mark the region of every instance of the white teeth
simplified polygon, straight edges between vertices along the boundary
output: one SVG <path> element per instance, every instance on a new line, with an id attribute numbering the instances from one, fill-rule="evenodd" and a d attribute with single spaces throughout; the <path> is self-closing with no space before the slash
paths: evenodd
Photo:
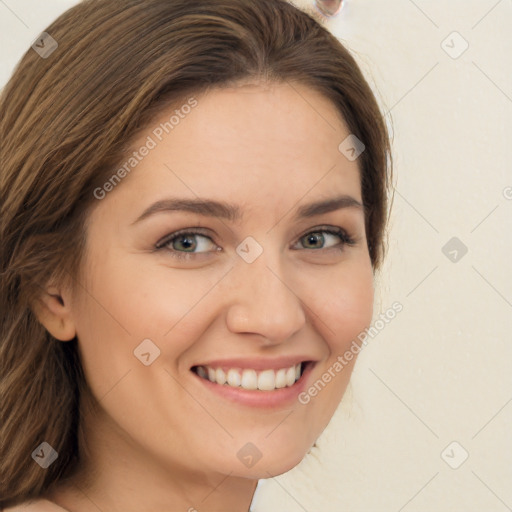
<path id="1" fill-rule="evenodd" d="M 275 381 L 275 385 L 277 389 L 282 388 L 286 386 L 286 369 L 280 369 L 276 374 Z"/>
<path id="2" fill-rule="evenodd" d="M 275 389 L 275 370 L 266 370 L 259 373 L 258 379 L 258 389 L 268 391 Z"/>
<path id="3" fill-rule="evenodd" d="M 241 383 L 241 387 L 249 390 L 253 390 L 257 389 L 257 374 L 255 370 L 250 369 L 248 370 L 244 370 L 242 374 Z"/>
<path id="4" fill-rule="evenodd" d="M 291 367 L 287 370 L 286 375 L 286 380 L 287 386 L 291 386 L 294 384 L 295 380 L 295 367 Z"/>
<path id="5" fill-rule="evenodd" d="M 241 384 L 241 377 L 239 372 L 235 369 L 230 369 L 227 374 L 227 381 L 229 385 L 235 387 L 239 387 Z"/>
<path id="6" fill-rule="evenodd" d="M 276 371 L 272 369 L 264 370 L 258 372 L 253 369 L 245 369 L 231 368 L 226 371 L 221 368 L 214 368 L 206 366 L 200 366 L 196 367 L 196 373 L 200 377 L 221 385 L 227 385 L 233 387 L 241 387 L 245 389 L 252 390 L 272 391 L 273 390 L 293 386 L 301 375 L 302 363 L 287 368 L 283 368 Z"/>
<path id="7" fill-rule="evenodd" d="M 216 381 L 217 383 L 222 385 L 223 384 L 227 381 L 225 372 L 220 368 L 217 368 L 216 371 Z"/>

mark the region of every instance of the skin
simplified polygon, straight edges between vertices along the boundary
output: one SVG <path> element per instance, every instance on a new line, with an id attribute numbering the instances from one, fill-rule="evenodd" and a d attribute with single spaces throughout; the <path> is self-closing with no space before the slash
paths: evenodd
<path id="1" fill-rule="evenodd" d="M 373 273 L 367 246 L 362 209 L 346 208 L 303 220 L 293 219 L 297 206 L 345 193 L 362 202 L 358 162 L 346 159 L 337 147 L 350 133 L 334 106 L 318 93 L 302 85 L 251 83 L 196 96 L 198 104 L 93 210 L 88 220 L 85 281 L 79 286 L 49 286 L 37 312 L 40 321 L 59 340 L 65 341 L 77 336 L 87 382 L 100 404 L 97 413 L 85 415 L 84 425 L 89 453 L 83 460 L 78 477 L 55 490 L 49 499 L 74 512 L 95 510 L 124 511 L 247 511 L 258 479 L 278 475 L 298 465 L 329 422 L 346 389 L 356 357 L 307 405 L 295 401 L 293 407 L 262 410 L 234 403 L 209 391 L 189 370 L 194 364 L 235 356 L 272 358 L 292 354 L 308 354 L 317 361 L 308 383 L 316 382 L 371 322 L 373 307 Z M 187 198 L 203 197 L 235 203 L 243 210 L 243 219 L 237 222 L 185 212 L 162 212 L 131 225 L 150 204 L 172 195 Z M 210 239 L 197 235 L 196 259 L 180 260 L 172 256 L 172 246 L 154 252 L 155 243 L 177 230 L 196 227 L 205 228 Z M 357 242 L 341 248 L 339 236 L 326 234 L 311 246 L 305 235 L 324 225 L 344 228 Z M 160 348 L 160 356 L 148 367 L 134 357 L 133 350 L 147 337 Z M 249 235 L 263 247 L 263 253 L 250 265 L 237 254 L 236 247 Z M 249 441 L 263 454 L 259 462 L 248 469 L 236 454 Z M 163 112 L 132 146 L 139 149 L 156 125 L 170 117 L 175 107 Z M 174 252 L 187 250 L 175 241 Z"/>

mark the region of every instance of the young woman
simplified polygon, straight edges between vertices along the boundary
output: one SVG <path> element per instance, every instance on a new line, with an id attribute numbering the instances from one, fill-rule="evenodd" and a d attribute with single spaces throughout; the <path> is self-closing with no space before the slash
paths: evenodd
<path id="1" fill-rule="evenodd" d="M 371 321 L 375 273 L 382 261 L 391 167 L 388 133 L 371 90 L 346 48 L 311 16 L 280 0 L 124 0 L 86 0 L 57 18 L 26 53 L 0 97 L 2 148 L 1 203 L 2 412 L 0 505 L 11 511 L 249 511 L 258 480 L 279 475 L 298 465 L 322 433 L 343 397 L 357 354 L 354 343 Z"/>

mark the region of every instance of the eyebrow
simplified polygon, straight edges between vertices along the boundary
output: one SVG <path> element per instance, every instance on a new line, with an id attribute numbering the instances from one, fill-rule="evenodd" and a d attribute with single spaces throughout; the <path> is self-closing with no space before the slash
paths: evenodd
<path id="1" fill-rule="evenodd" d="M 242 216 L 242 212 L 239 206 L 215 200 L 198 198 L 199 199 L 168 198 L 156 202 L 147 208 L 132 224 L 136 224 L 144 219 L 161 212 L 182 211 L 189 212 L 208 217 L 215 217 L 225 219 L 233 222 L 241 220 Z M 354 208 L 363 210 L 363 204 L 352 196 L 346 195 L 335 197 L 303 205 L 298 208 L 295 217 L 299 219 L 304 219 L 346 208 Z"/>

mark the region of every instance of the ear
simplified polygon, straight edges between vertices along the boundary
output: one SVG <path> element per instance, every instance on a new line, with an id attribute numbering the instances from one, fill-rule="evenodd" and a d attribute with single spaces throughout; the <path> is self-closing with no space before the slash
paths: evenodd
<path id="1" fill-rule="evenodd" d="M 33 305 L 34 312 L 39 321 L 53 337 L 61 341 L 69 341 L 75 338 L 76 332 L 74 321 L 72 316 L 70 296 L 67 292 L 54 286 L 50 286 L 42 291 L 42 293 Z"/>

